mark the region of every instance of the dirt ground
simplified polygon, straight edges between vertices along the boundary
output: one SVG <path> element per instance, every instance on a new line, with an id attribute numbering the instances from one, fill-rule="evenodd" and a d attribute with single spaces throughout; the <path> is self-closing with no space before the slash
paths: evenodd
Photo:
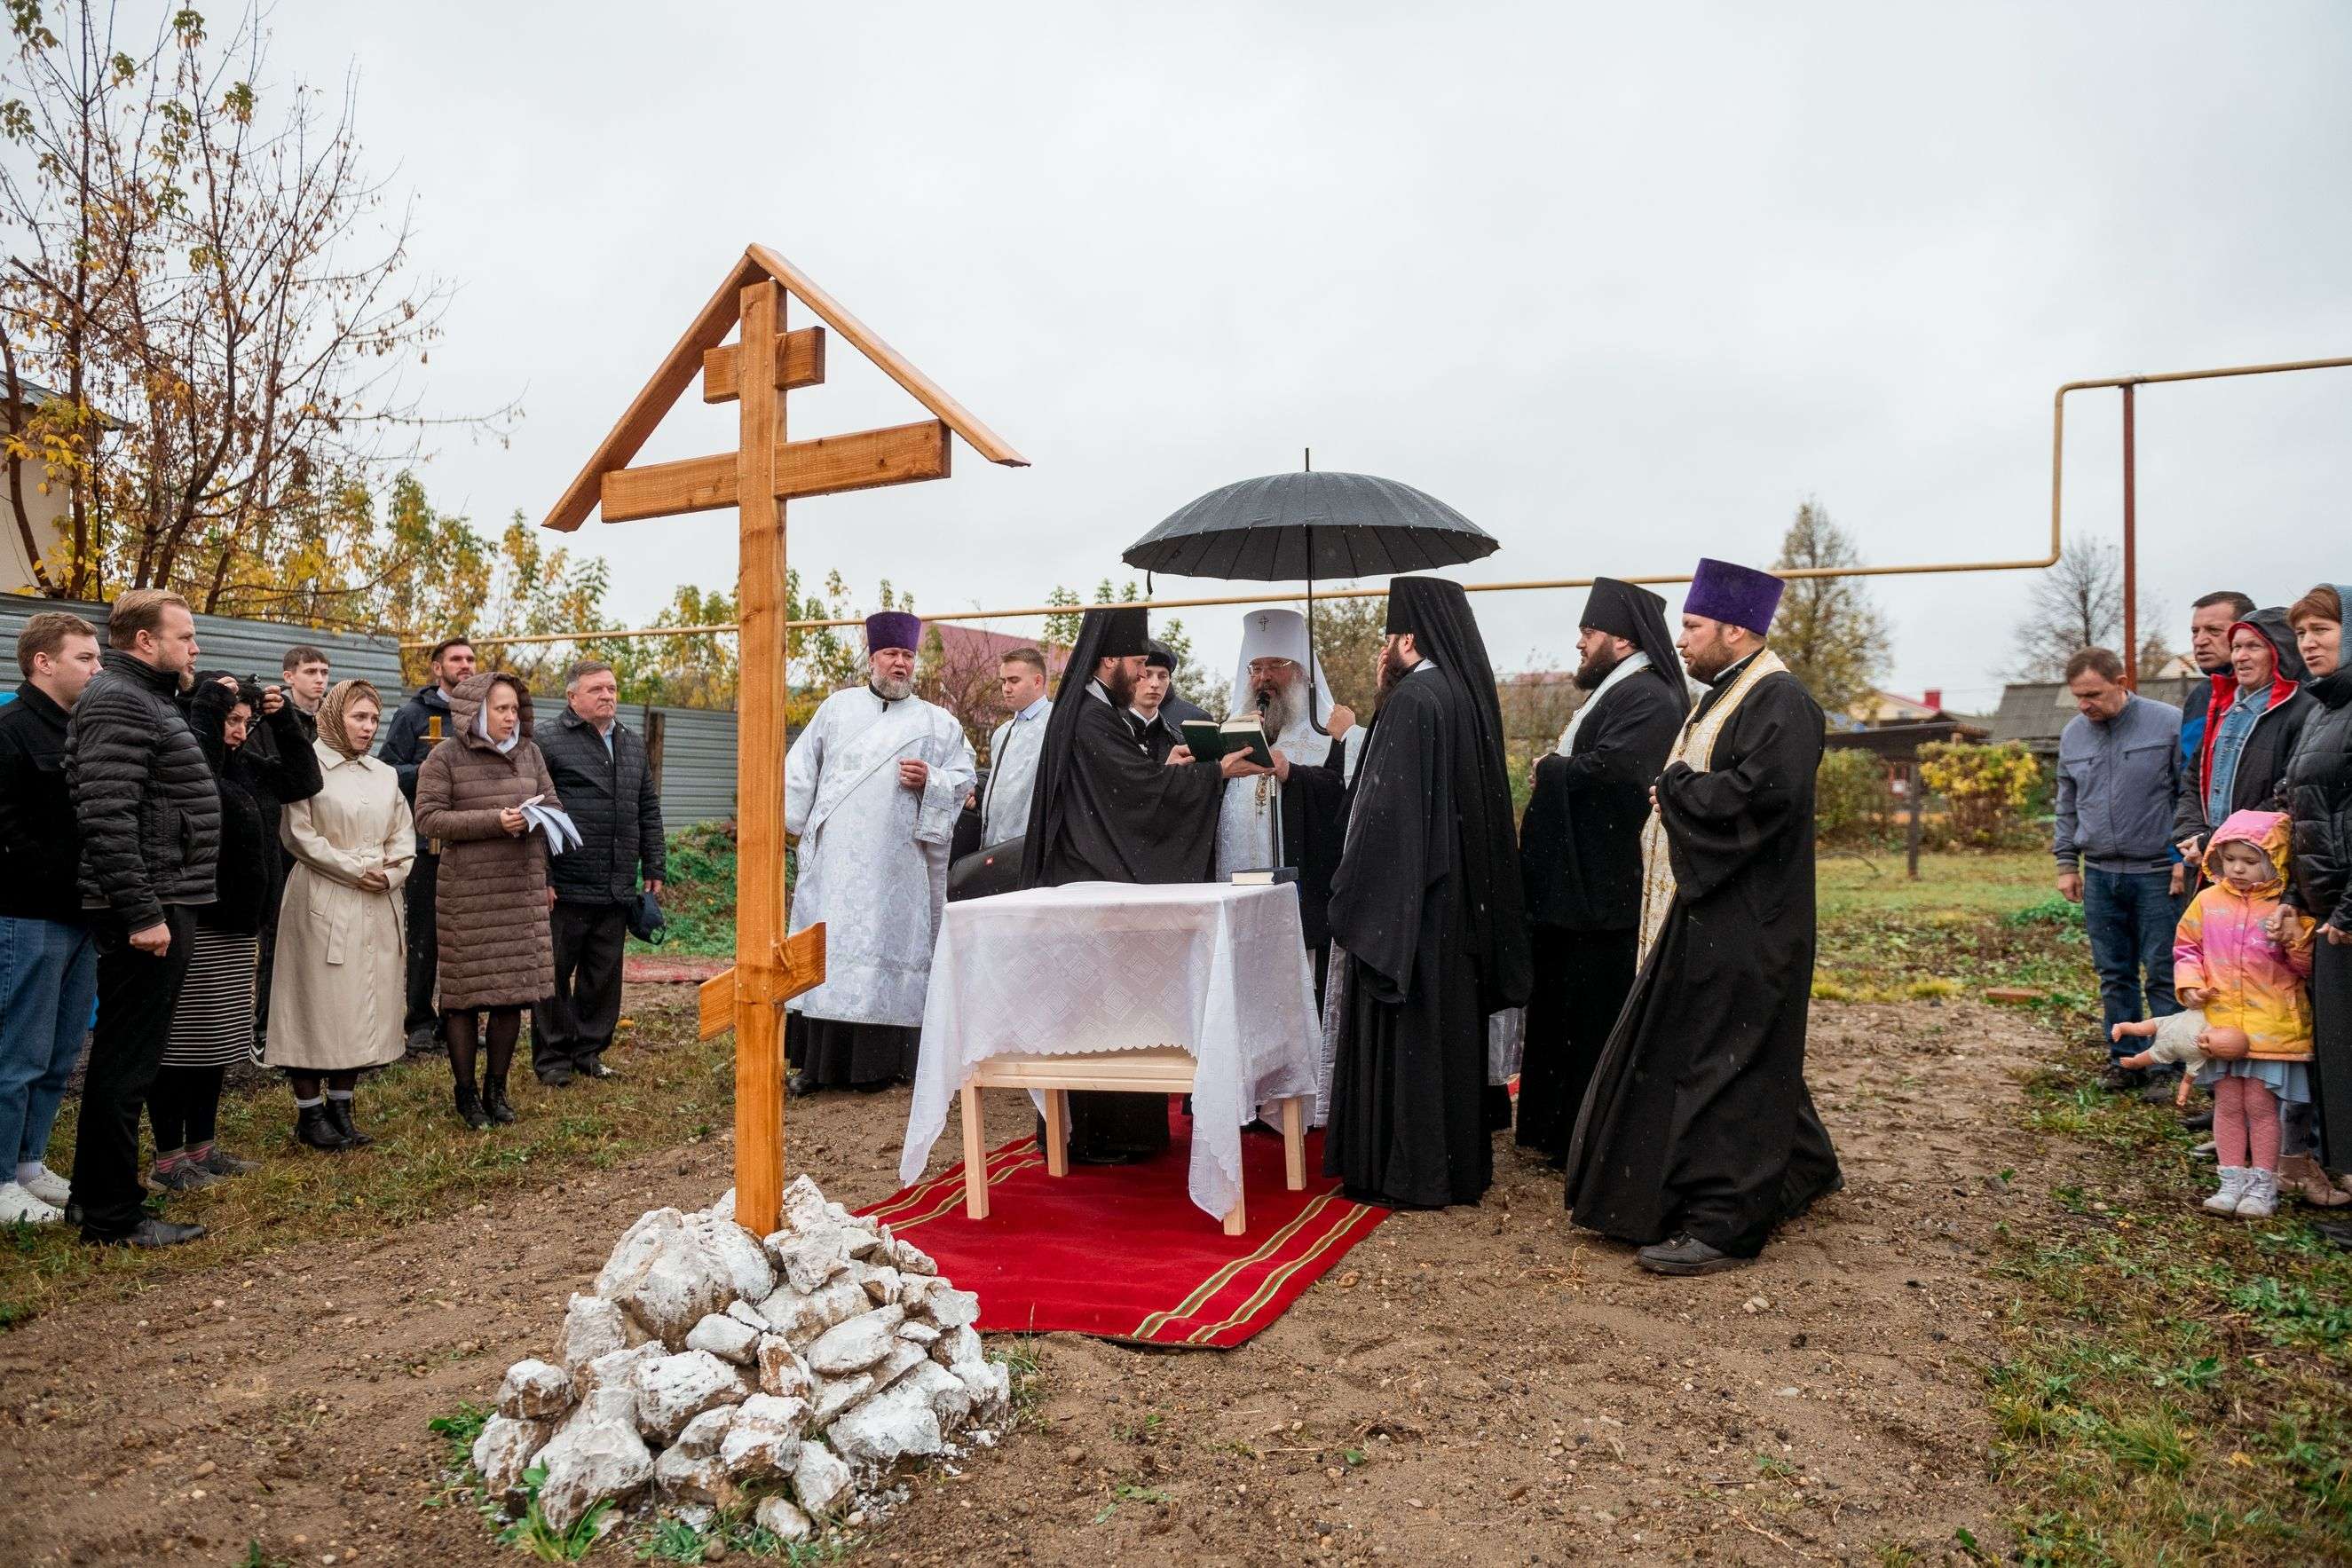
<path id="1" fill-rule="evenodd" d="M 2055 1048 L 2026 1018 L 1974 1005 L 1845 1006 L 1816 1004 L 1810 1074 L 1848 1182 L 1748 1269 L 1695 1281 L 1643 1276 L 1625 1250 L 1568 1228 L 1556 1176 L 1499 1142 L 1497 1184 L 1479 1208 L 1392 1217 L 1265 1334 L 1233 1352 L 1145 1351 L 1059 1334 L 1034 1343 L 1041 1371 L 1036 1417 L 997 1448 L 928 1472 L 854 1560 L 908 1563 L 1202 1562 L 1877 1562 L 1892 1543 L 1939 1561 L 1963 1528 L 1997 1553 L 2000 1509 L 1986 1475 L 1982 1374 L 2005 1293 L 1983 1273 L 1994 1226 L 2047 1200 L 2063 1155 L 2017 1128 L 2015 1073 Z M 247 1563 L 249 1541 L 287 1563 L 512 1563 L 468 1507 L 427 1507 L 445 1479 L 429 1418 L 489 1396 L 509 1361 L 552 1349 L 565 1296 L 591 1279 L 625 1223 L 651 1205 L 705 1205 L 729 1182 L 723 1138 L 474 1207 L 380 1241 L 290 1250 L 119 1300 L 88 1299 L 0 1338 L 0 1553 L 10 1563 Z M 796 1101 L 788 1114 L 795 1160 L 845 1203 L 889 1194 L 907 1100 L 903 1092 Z M 992 1143 L 1024 1130 L 1008 1105 Z M 589 1561 L 628 1561 L 617 1540 Z"/>

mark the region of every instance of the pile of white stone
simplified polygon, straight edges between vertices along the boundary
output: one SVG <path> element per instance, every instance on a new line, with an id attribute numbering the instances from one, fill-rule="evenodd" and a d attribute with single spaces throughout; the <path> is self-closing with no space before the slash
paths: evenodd
<path id="1" fill-rule="evenodd" d="M 1007 1367 L 987 1360 L 975 1330 L 978 1299 L 940 1278 L 931 1258 L 872 1220 L 850 1215 L 802 1176 L 783 1194 L 783 1228 L 762 1239 L 733 1221 L 731 1193 L 709 1210 L 647 1212 L 619 1240 L 591 1293 L 570 1298 L 558 1364 L 530 1358 L 511 1366 L 471 1455 L 492 1496 L 520 1507 L 529 1468 L 543 1468 L 537 1500 L 550 1525 L 566 1531 L 603 1501 L 626 1505 L 649 1496 L 663 1511 L 696 1522 L 751 1508 L 758 1522 L 787 1540 L 799 1540 L 876 1490 L 898 1462 L 953 1452 L 961 1442 L 987 1443 L 1010 1406 Z"/>

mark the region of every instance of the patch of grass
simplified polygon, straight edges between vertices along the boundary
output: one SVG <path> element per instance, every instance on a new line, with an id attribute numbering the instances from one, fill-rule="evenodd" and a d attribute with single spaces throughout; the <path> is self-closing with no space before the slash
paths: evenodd
<path id="1" fill-rule="evenodd" d="M 1819 998 L 1891 1001 L 1929 996 L 2012 985 L 2045 993 L 2032 1009 L 2063 1043 L 2023 1083 L 2019 1122 L 2067 1156 L 2042 1205 L 2021 1204 L 2000 1227 L 1991 1272 L 2014 1288 L 2002 1329 L 2006 1354 L 1986 1375 L 1994 1476 L 2010 1499 L 2014 1560 L 2032 1564 L 2195 1563 L 2244 1565 L 2352 1560 L 2352 1258 L 2315 1235 L 2296 1207 L 2259 1225 L 2216 1220 L 2195 1208 L 2213 1180 L 2171 1110 L 2103 1092 L 2091 1083 L 2105 1055 L 2095 1040 L 2095 986 L 2079 906 L 2054 896 L 2043 856 L 1928 857 L 1919 883 L 1906 883 L 1898 862 L 1822 863 Z"/>
<path id="2" fill-rule="evenodd" d="M 158 1250 L 88 1248 L 62 1226 L 0 1228 L 0 1326 L 20 1323 L 90 1291 L 131 1296 L 184 1274 L 318 1241 L 365 1239 L 461 1210 L 474 1202 L 571 1180 L 679 1142 L 682 1130 L 732 1123 L 733 1041 L 696 1040 L 693 990 L 680 986 L 638 1006 L 614 1049 L 617 1075 L 552 1092 L 519 1064 L 509 1087 L 521 1120 L 484 1134 L 467 1129 L 450 1111 L 451 1079 L 445 1061 L 428 1057 L 367 1074 L 359 1089 L 355 1113 L 376 1141 L 371 1148 L 328 1156 L 299 1148 L 291 1140 L 292 1107 L 283 1084 L 268 1080 L 230 1089 L 221 1106 L 221 1143 L 233 1152 L 263 1160 L 262 1169 L 200 1191 L 150 1203 L 173 1219 L 203 1222 L 210 1233 L 195 1243 Z M 78 1099 L 68 1102 L 52 1145 L 70 1149 Z M 257 1301 L 268 1294 L 266 1279 L 248 1287 Z"/>
<path id="3" fill-rule="evenodd" d="M 688 825 L 669 832 L 666 838 L 667 881 L 661 899 L 668 934 L 657 949 L 631 939 L 627 951 L 685 956 L 726 956 L 733 954 L 737 858 L 735 824 L 730 821 Z"/>
<path id="4" fill-rule="evenodd" d="M 541 1511 L 539 1494 L 546 1474 L 544 1468 L 534 1466 L 525 1471 L 523 1480 L 527 1503 L 523 1515 L 497 1533 L 499 1543 L 518 1547 L 527 1556 L 544 1562 L 572 1563 L 585 1556 L 604 1535 L 614 1511 L 610 1500 L 596 1504 L 567 1529 L 558 1531 Z"/>

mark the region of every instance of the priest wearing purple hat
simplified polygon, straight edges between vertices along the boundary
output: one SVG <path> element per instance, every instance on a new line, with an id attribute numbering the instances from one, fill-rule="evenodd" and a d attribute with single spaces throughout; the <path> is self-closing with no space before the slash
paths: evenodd
<path id="1" fill-rule="evenodd" d="M 1566 1201 L 1578 1226 L 1637 1244 L 1642 1268 L 1675 1276 L 1716 1272 L 1756 1257 L 1775 1228 L 1843 1184 L 1836 1156 L 1803 1081 L 1803 1059 L 1814 950 L 1814 779 L 1826 727 L 1821 707 L 1765 643 L 1783 584 L 1768 572 L 1702 559 L 1685 604 L 1678 646 L 1690 676 L 1706 685 L 1652 791 L 1654 807 L 1643 829 L 1638 977 L 1599 1061 L 1568 1152 Z"/>
<path id="2" fill-rule="evenodd" d="M 789 927 L 826 924 L 826 981 L 790 1001 L 785 1039 L 793 1094 L 840 1085 L 875 1091 L 913 1077 L 929 967 L 942 912 L 953 827 L 975 776 L 974 760 L 960 723 L 947 711 L 912 694 L 922 623 L 911 613 L 884 611 L 866 619 L 867 679 L 826 697 L 805 728 L 792 737 L 785 759 L 785 826 L 800 841 Z"/>

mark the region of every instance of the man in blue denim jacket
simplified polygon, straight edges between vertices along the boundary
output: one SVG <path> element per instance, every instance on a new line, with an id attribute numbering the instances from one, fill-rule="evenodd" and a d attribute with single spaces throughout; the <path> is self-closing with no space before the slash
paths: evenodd
<path id="1" fill-rule="evenodd" d="M 2172 944 L 2180 902 L 2172 891 L 2171 821 L 2183 776 L 2179 709 L 2137 695 L 2123 682 L 2122 664 L 2113 651 L 2090 647 L 2069 659 L 2064 677 L 2079 712 L 2061 735 L 2053 849 L 2060 894 L 2082 904 L 2100 985 L 2105 1038 L 2116 1023 L 2179 1011 L 2172 987 Z M 2145 1072 L 2118 1065 L 2127 1048 L 2110 1046 L 2111 1061 L 2101 1084 L 2116 1091 L 2145 1086 Z"/>

